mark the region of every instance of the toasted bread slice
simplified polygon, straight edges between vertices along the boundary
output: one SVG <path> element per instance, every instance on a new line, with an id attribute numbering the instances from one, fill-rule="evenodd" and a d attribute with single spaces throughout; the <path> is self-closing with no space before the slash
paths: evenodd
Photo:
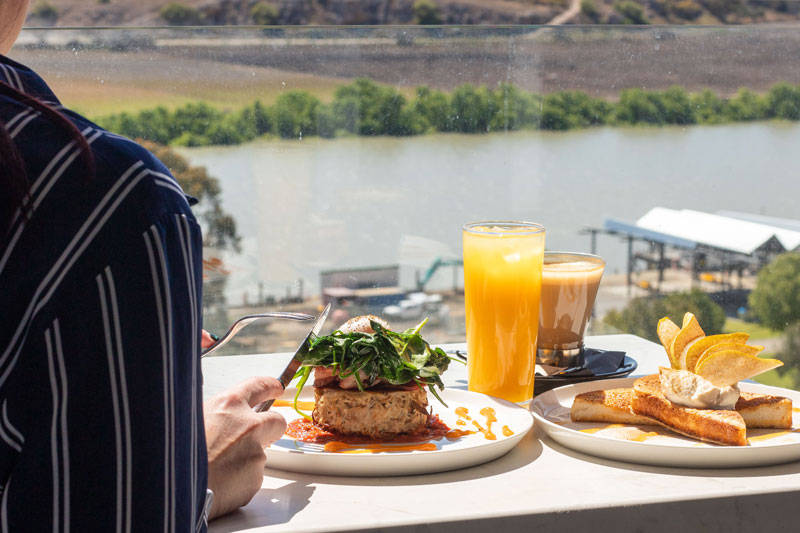
<path id="1" fill-rule="evenodd" d="M 620 388 L 621 389 L 599 390 L 587 392 L 575 396 L 571 409 L 571 420 L 577 422 L 583 421 L 588 422 L 605 422 L 638 425 L 656 425 L 656 422 L 646 417 L 637 415 L 632 412 L 630 407 L 631 403 L 632 389 Z"/>
<path id="2" fill-rule="evenodd" d="M 735 410 L 743 417 L 747 428 L 781 428 L 788 429 L 792 427 L 792 401 L 785 397 L 745 392 L 741 392 L 740 397 L 735 406 Z"/>
<path id="3" fill-rule="evenodd" d="M 639 425 L 651 425 L 659 423 L 644 416 L 633 414 L 630 407 L 633 388 L 622 388 L 621 389 L 599 390 L 580 394 L 575 397 L 571 411 L 571 420 L 578 422 L 600 422 Z M 742 392 L 734 409 L 743 417 L 747 429 L 770 428 L 788 429 L 792 427 L 792 401 L 784 397 L 754 393 Z"/>
<path id="4" fill-rule="evenodd" d="M 742 446 L 747 445 L 746 428 L 742 415 L 735 411 L 687 408 L 673 403 L 664 397 L 658 375 L 649 375 L 634 381 L 633 394 L 631 398 L 631 409 L 635 414 L 652 418 L 662 425 L 678 433 L 694 438 L 719 444 Z"/>

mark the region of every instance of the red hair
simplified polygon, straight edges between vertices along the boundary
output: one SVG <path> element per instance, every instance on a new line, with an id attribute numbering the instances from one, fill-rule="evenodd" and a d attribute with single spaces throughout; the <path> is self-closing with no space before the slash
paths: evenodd
<path id="1" fill-rule="evenodd" d="M 19 149 L 10 135 L 4 123 L 0 122 L 0 192 L 0 237 L 6 235 L 13 216 L 17 209 L 22 209 L 24 216 L 29 216 L 31 207 L 30 200 L 30 182 L 26 173 L 24 161 Z M 86 139 L 72 122 L 58 110 L 36 98 L 32 97 L 13 88 L 0 80 L 0 94 L 38 111 L 55 125 L 61 128 L 74 140 L 81 150 L 81 157 L 91 177 L 95 171 L 94 159 Z"/>

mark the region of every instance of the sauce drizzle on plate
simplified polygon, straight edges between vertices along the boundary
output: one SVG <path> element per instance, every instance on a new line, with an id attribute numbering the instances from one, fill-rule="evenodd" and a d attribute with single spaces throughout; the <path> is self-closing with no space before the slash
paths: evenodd
<path id="1" fill-rule="evenodd" d="M 454 412 L 458 416 L 458 420 L 456 421 L 456 425 L 461 426 L 466 426 L 468 421 L 472 420 L 468 413 L 468 408 L 461 406 L 455 409 Z"/>
<path id="2" fill-rule="evenodd" d="M 780 431 L 757 436 L 751 437 L 747 439 L 749 443 L 763 441 L 772 439 L 787 435 L 791 433 L 795 433 L 800 432 L 800 428 L 795 428 L 795 429 Z"/>
<path id="3" fill-rule="evenodd" d="M 492 424 L 497 421 L 494 408 L 489 407 L 485 407 L 480 410 L 480 414 L 486 416 L 486 428 L 483 428 L 475 419 L 472 422 L 479 432 L 483 433 L 485 440 L 496 440 L 496 435 L 492 431 Z"/>
<path id="4" fill-rule="evenodd" d="M 337 441 L 331 441 L 324 445 L 324 452 L 353 454 L 366 453 L 377 453 L 417 451 L 435 451 L 437 448 L 436 444 L 430 442 L 404 445 L 380 444 L 353 445 Z"/>
<path id="5" fill-rule="evenodd" d="M 656 432 L 644 432 L 630 439 L 631 441 L 638 442 L 643 442 L 652 437 L 654 437 L 660 435 L 660 433 Z"/>
<path id="6" fill-rule="evenodd" d="M 450 431 L 444 436 L 450 441 L 457 440 L 462 437 L 476 433 L 475 431 L 458 429 L 454 429 Z"/>
<path id="7" fill-rule="evenodd" d="M 402 434 L 390 439 L 378 440 L 361 435 L 340 434 L 320 427 L 312 421 L 302 418 L 291 421 L 287 426 L 286 435 L 299 441 L 324 445 L 324 451 L 331 453 L 373 453 L 407 451 L 431 451 L 439 448 L 429 441 L 445 439 L 452 441 L 480 432 L 486 440 L 497 440 L 497 436 L 493 431 L 493 425 L 497 420 L 495 408 L 485 407 L 479 411 L 485 418 L 485 426 L 470 417 L 468 408 L 462 406 L 453 409 L 458 418 L 455 425 L 466 426 L 470 420 L 476 430 L 462 429 L 451 429 L 434 414 L 430 415 L 426 425 L 422 430 L 409 434 Z M 501 431 L 503 436 L 508 437 L 514 435 L 514 431 L 504 424 Z M 309 410 L 314 408 L 314 402 L 298 402 L 298 407 Z M 278 400 L 274 405 L 291 406 L 292 401 Z M 397 446 L 407 442 L 409 446 Z"/>
<path id="8" fill-rule="evenodd" d="M 609 425 L 591 428 L 583 429 L 579 430 L 580 432 L 589 434 L 593 434 L 606 429 L 626 427 L 622 424 L 609 424 Z"/>

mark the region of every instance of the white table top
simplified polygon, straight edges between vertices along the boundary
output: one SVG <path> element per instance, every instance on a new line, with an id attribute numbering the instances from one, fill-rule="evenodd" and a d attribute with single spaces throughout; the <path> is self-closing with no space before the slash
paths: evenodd
<path id="1" fill-rule="evenodd" d="M 488 531 L 590 531 L 673 531 L 679 527 L 693 531 L 795 531 L 799 527 L 795 509 L 800 501 L 800 462 L 767 467 L 739 469 L 691 469 L 645 466 L 596 458 L 569 450 L 551 440 L 535 427 L 510 453 L 489 463 L 457 471 L 425 475 L 377 478 L 318 476 L 266 469 L 262 489 L 246 507 L 210 523 L 210 533 L 239 531 L 268 532 L 367 531 Z M 253 375 L 278 375 L 287 358 L 264 355 L 209 357 L 203 361 L 206 396 Z M 659 365 L 669 364 L 662 346 L 631 335 L 587 337 L 587 345 L 603 349 L 624 350 L 639 363 L 634 375 L 655 373 Z M 443 377 L 447 386 L 465 388 L 466 367 L 454 363 Z"/>

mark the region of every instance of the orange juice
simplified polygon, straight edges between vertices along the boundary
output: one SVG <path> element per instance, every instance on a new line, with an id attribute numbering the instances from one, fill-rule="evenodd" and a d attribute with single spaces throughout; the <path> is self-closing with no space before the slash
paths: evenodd
<path id="1" fill-rule="evenodd" d="M 468 372 L 468 390 L 500 397 L 513 402 L 522 402 L 532 399 L 545 234 L 544 227 L 536 224 L 517 222 L 487 222 L 469 224 L 463 227 L 463 253 Z"/>

